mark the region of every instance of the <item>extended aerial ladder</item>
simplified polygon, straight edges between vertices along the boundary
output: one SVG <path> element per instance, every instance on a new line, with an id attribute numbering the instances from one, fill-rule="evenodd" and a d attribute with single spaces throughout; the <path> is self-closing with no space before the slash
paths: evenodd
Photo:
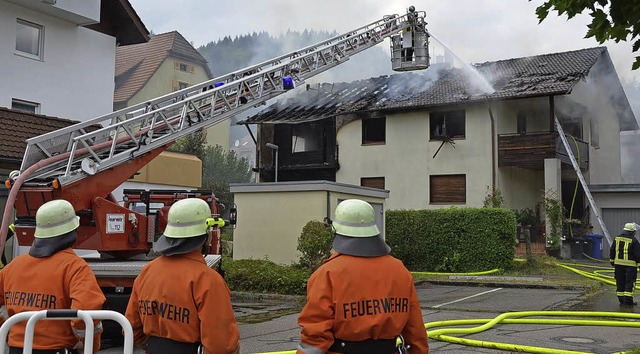
<path id="1" fill-rule="evenodd" d="M 351 56 L 377 45 L 387 37 L 391 37 L 392 69 L 399 71 L 426 69 L 429 65 L 428 38 L 424 12 L 415 11 L 412 5 L 406 14 L 389 16 L 349 32 L 253 66 L 93 119 L 29 139 L 19 174 L 6 181 L 6 185 L 11 188 L 0 231 L 0 249 L 4 248 L 9 221 L 15 200 L 16 219 L 16 234 L 19 239 L 32 238 L 35 227 L 35 213 L 40 205 L 52 199 L 65 199 L 72 203 L 81 217 L 81 227 L 94 228 L 84 230 L 87 238 L 105 234 L 104 218 L 108 213 L 129 212 L 127 228 L 134 228 L 145 235 L 143 215 L 134 213 L 118 205 L 110 193 L 178 139 L 211 126 L 288 91 L 313 76 L 347 61 Z M 89 242 L 84 245 L 79 231 L 77 248 L 102 249 L 116 253 L 123 250 L 123 256 L 149 251 L 147 246 L 122 243 L 99 244 Z"/>

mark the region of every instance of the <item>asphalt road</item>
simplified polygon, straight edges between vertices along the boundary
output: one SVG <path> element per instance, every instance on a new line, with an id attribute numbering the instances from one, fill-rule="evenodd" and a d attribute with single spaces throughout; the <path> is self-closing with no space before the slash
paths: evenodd
<path id="1" fill-rule="evenodd" d="M 638 308 L 622 308 L 618 305 L 614 289 L 608 286 L 602 294 L 592 298 L 586 298 L 582 290 L 564 289 L 514 288 L 506 284 L 495 286 L 465 286 L 423 283 L 417 286 L 425 323 L 462 319 L 491 319 L 504 313 L 526 311 L 582 311 L 631 312 L 640 313 Z M 455 335 L 462 338 L 517 345 L 557 349 L 586 353 L 614 353 L 640 346 L 639 328 L 569 325 L 551 323 L 547 324 L 498 324 L 485 331 L 465 336 Z M 241 353 L 263 353 L 294 350 L 299 340 L 299 328 L 297 324 L 298 309 L 302 305 L 293 297 L 262 298 L 235 294 L 233 300 L 235 312 L 240 323 Z M 504 353 L 508 351 L 461 345 L 430 339 L 431 351 L 439 353 Z M 289 313 L 267 320 L 259 320 L 258 316 Z M 122 348 L 112 348 L 99 353 L 122 353 Z M 477 324 L 470 326 L 457 326 L 454 328 L 481 326 Z M 250 319 L 258 323 L 242 323 Z"/>

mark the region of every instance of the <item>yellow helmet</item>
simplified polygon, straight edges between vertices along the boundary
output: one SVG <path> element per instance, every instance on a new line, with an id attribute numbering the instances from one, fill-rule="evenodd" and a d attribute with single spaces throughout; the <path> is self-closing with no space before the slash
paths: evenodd
<path id="1" fill-rule="evenodd" d="M 380 235 L 376 222 L 373 207 L 368 203 L 362 200 L 354 199 L 343 200 L 336 208 L 335 217 L 332 224 L 337 234 L 350 237 L 368 237 Z"/>
<path id="2" fill-rule="evenodd" d="M 190 198 L 181 200 L 173 204 L 169 210 L 167 225 L 163 235 L 170 238 L 184 238 L 200 236 L 206 234 L 208 226 L 207 219 L 211 217 L 211 210 L 208 204 L 204 200 L 197 198 Z"/>
<path id="3" fill-rule="evenodd" d="M 73 206 L 66 200 L 59 199 L 47 202 L 41 206 L 39 208 L 36 213 L 36 227 L 34 237 L 42 239 L 59 236 L 70 232 L 79 227 L 79 218 L 75 213 Z"/>

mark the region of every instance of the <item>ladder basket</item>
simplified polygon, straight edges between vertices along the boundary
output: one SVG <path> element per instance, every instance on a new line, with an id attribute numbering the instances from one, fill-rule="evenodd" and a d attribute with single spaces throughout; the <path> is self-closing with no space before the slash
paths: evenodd
<path id="1" fill-rule="evenodd" d="M 5 321 L 0 328 L 0 353 L 5 353 L 6 341 L 10 328 L 18 322 L 27 321 L 24 340 L 23 351 L 24 354 L 32 354 L 33 349 L 32 347 L 36 322 L 42 319 L 53 320 L 61 320 L 82 319 L 85 323 L 85 333 L 87 334 L 84 340 L 84 354 L 93 354 L 93 335 L 88 335 L 94 332 L 93 320 L 112 320 L 117 322 L 122 326 L 124 334 L 124 354 L 133 354 L 133 331 L 131 325 L 124 315 L 114 311 L 104 310 L 81 310 L 59 309 L 56 310 L 27 311 L 15 314 Z"/>

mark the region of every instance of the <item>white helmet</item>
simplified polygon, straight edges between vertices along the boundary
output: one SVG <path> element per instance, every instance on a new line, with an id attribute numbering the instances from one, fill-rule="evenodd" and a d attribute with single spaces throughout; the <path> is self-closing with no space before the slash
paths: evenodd
<path id="1" fill-rule="evenodd" d="M 343 200 L 336 208 L 335 217 L 332 224 L 337 234 L 352 237 L 369 237 L 379 235 L 380 233 L 377 227 L 373 207 L 368 203 L 362 200 L 354 199 Z"/>
<path id="2" fill-rule="evenodd" d="M 73 206 L 66 200 L 59 199 L 47 202 L 41 206 L 36 213 L 36 227 L 34 237 L 42 239 L 54 237 L 69 233 L 79 227 L 79 218 L 75 213 Z"/>

